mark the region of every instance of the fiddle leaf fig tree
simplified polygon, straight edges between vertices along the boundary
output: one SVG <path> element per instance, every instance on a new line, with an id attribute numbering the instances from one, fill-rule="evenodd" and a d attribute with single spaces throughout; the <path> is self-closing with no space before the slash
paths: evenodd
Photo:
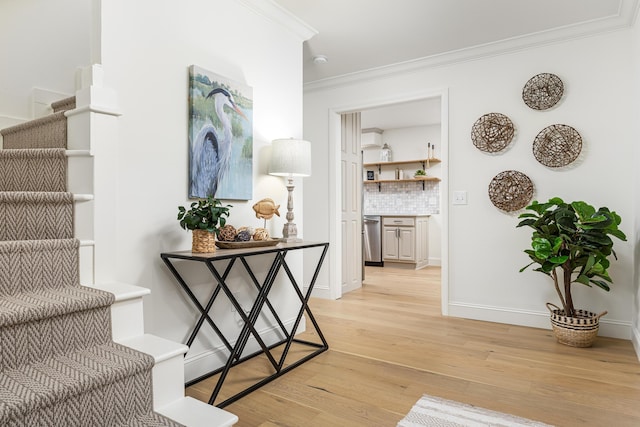
<path id="1" fill-rule="evenodd" d="M 229 208 L 233 207 L 230 205 L 223 206 L 221 201 L 210 196 L 206 199 L 202 199 L 191 204 L 188 210 L 183 206 L 178 207 L 178 214 L 177 218 L 181 227 L 186 230 L 197 230 L 199 229 L 214 233 L 218 236 L 220 229 L 226 225 L 226 217 L 229 217 Z"/>
<path id="2" fill-rule="evenodd" d="M 577 283 L 591 287 L 594 285 L 608 292 L 612 281 L 608 273 L 610 255 L 617 259 L 611 236 L 626 242 L 626 236 L 618 227 L 621 222 L 621 217 L 604 206 L 597 210 L 592 206 L 582 201 L 566 203 L 561 198 L 552 198 L 547 203 L 532 202 L 519 217 L 522 221 L 516 227 L 532 227 L 531 248 L 524 251 L 532 262 L 522 268 L 521 272 L 533 265 L 538 265 L 533 269 L 551 277 L 566 316 L 575 317 L 575 310 L 571 290 L 572 283 Z"/>

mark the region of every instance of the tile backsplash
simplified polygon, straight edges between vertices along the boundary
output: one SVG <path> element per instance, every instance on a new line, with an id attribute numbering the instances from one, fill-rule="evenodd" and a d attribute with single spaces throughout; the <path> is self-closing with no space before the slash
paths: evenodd
<path id="1" fill-rule="evenodd" d="M 405 215 L 438 214 L 440 209 L 440 205 L 439 182 L 433 181 L 424 181 L 424 191 L 420 180 L 416 182 L 392 182 L 382 183 L 379 192 L 377 183 L 365 183 L 364 187 L 363 202 L 363 213 L 367 215 Z"/>

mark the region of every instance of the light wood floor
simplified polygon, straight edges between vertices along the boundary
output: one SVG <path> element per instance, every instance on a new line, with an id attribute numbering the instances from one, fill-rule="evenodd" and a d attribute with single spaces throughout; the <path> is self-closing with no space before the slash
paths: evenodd
<path id="1" fill-rule="evenodd" d="M 440 269 L 431 267 L 418 271 L 371 267 L 367 267 L 365 286 L 336 301 L 312 299 L 310 305 L 330 345 L 329 350 L 278 379 L 225 408 L 240 417 L 239 426 L 394 426 L 424 393 L 537 420 L 558 426 L 640 426 L 640 366 L 631 342 L 599 337 L 593 348 L 577 349 L 557 344 L 549 331 L 440 316 Z M 264 360 L 255 359 L 233 369 L 237 378 L 228 380 L 229 387 L 258 375 L 266 370 Z M 207 380 L 190 387 L 186 394 L 207 401 L 213 386 Z"/>

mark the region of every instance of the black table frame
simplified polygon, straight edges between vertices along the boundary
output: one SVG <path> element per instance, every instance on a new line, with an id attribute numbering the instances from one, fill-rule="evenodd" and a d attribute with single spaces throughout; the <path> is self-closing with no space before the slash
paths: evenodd
<path id="1" fill-rule="evenodd" d="M 190 347 L 205 321 L 209 324 L 229 352 L 228 359 L 223 366 L 185 383 L 187 387 L 219 373 L 221 373 L 207 403 L 214 405 L 217 397 L 231 368 L 261 354 L 265 354 L 275 372 L 216 405 L 221 408 L 225 407 L 327 350 L 329 346 L 319 326 L 308 305 L 309 299 L 328 250 L 329 243 L 281 243 L 275 246 L 235 249 L 218 249 L 214 254 L 199 254 L 188 251 L 163 253 L 160 256 L 175 278 L 200 313 L 199 317 L 186 343 Z M 301 303 L 299 311 L 290 332 L 286 328 L 268 298 L 269 293 L 281 269 L 284 270 Z M 171 260 L 186 260 L 204 263 L 214 278 L 215 288 L 207 303 L 203 306 L 173 264 Z M 209 312 L 221 290 L 242 318 L 244 324 L 233 346 L 210 317 Z M 314 272 L 305 294 L 301 291 L 285 259 L 289 251 L 307 248 L 323 248 Z M 225 282 L 238 259 L 243 266 L 251 281 L 258 291 L 250 311 L 247 315 Z M 255 328 L 255 324 L 263 310 L 265 305 L 272 314 L 285 338 L 271 345 L 265 343 Z M 259 282 L 245 258 L 274 253 L 274 258 L 262 283 Z M 294 335 L 305 313 L 315 329 L 321 343 L 297 339 Z M 316 348 L 316 350 L 291 364 L 283 366 L 293 342 Z M 262 349 L 245 356 L 241 355 L 252 335 Z M 221 275 L 214 262 L 229 260 L 224 271 Z M 284 350 L 277 361 L 271 350 L 284 344 Z"/>

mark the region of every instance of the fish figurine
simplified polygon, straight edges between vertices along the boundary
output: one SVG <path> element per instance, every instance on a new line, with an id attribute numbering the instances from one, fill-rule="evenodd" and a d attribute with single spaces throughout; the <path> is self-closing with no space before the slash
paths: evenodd
<path id="1" fill-rule="evenodd" d="M 280 205 L 276 206 L 274 201 L 270 198 L 266 198 L 259 201 L 253 205 L 253 209 L 256 213 L 257 218 L 271 219 L 275 213 L 279 217 L 280 216 L 279 209 Z"/>

